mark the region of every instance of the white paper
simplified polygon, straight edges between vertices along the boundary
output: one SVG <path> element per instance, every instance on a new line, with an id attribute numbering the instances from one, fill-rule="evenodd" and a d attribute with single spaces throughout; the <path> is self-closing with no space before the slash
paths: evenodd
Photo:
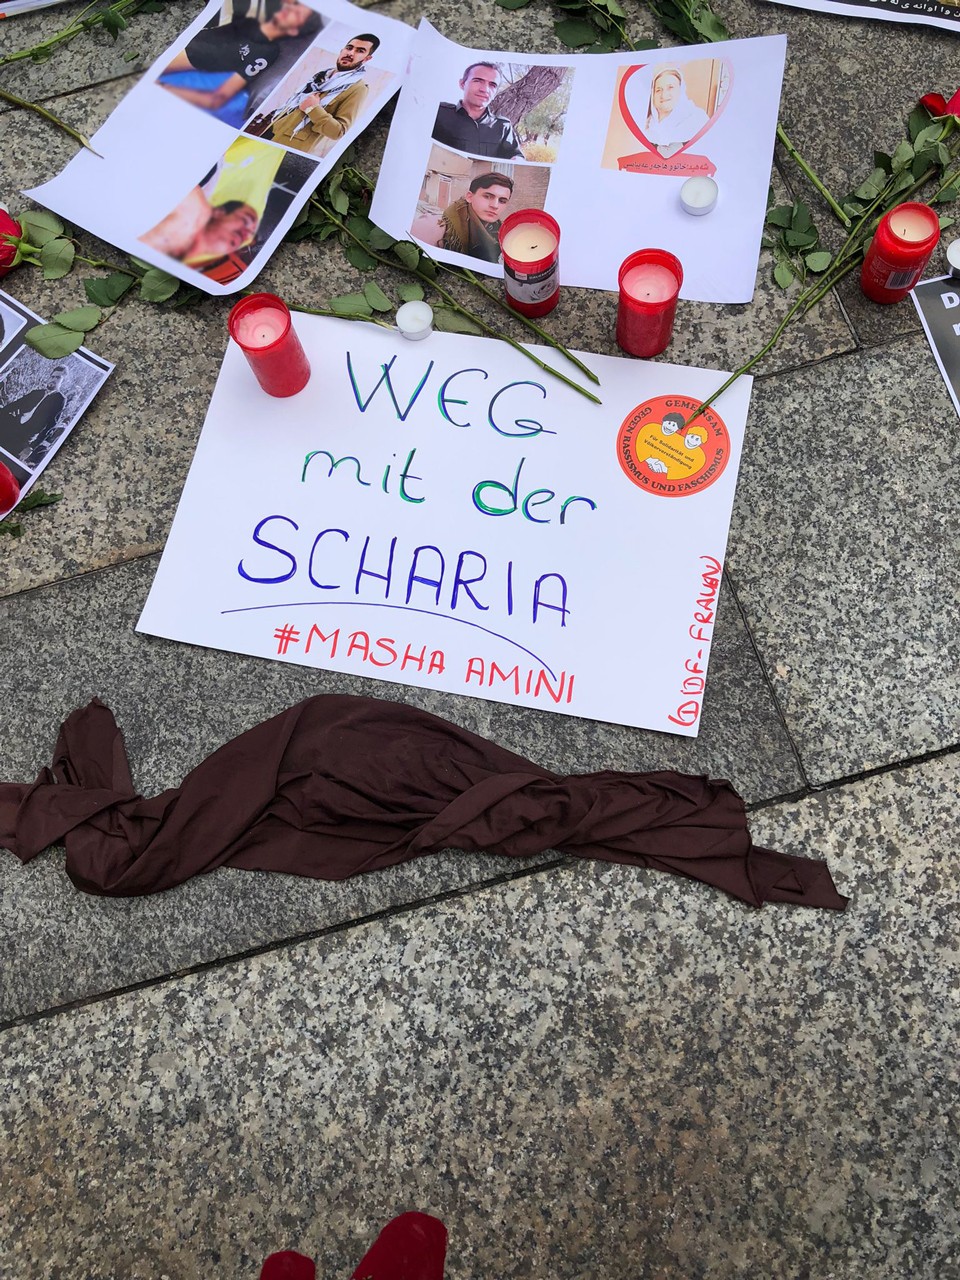
<path id="1" fill-rule="evenodd" d="M 241 0 L 211 0 L 202 13 L 136 84 L 90 141 L 98 156 L 82 149 L 55 179 L 25 194 L 142 259 L 212 294 L 231 294 L 251 284 L 323 176 L 396 91 L 406 66 L 412 31 L 407 25 L 339 0 L 322 0 L 321 29 L 312 36 L 290 36 L 268 42 L 269 56 L 280 60 L 260 70 L 217 111 L 234 122 L 228 124 L 209 108 L 177 96 L 176 90 L 196 92 L 199 78 L 211 93 L 229 73 L 169 70 L 191 41 L 227 16 L 227 6 Z M 314 150 L 305 153 L 306 133 L 292 147 L 251 135 L 254 122 L 282 107 L 320 71 L 334 68 L 351 37 L 369 33 L 382 41 L 363 66 L 363 104 L 342 138 L 310 137 Z M 258 67 L 257 47 L 251 48 L 245 70 Z M 275 11 L 281 7 L 275 0 L 262 0 Z M 319 3 L 304 9 L 321 13 Z M 233 202 L 242 207 L 225 212 Z"/>
<path id="2" fill-rule="evenodd" d="M 20 499 L 26 496 L 65 441 L 115 366 L 81 346 L 75 353 L 53 360 L 42 356 L 24 341 L 30 329 L 45 322 L 39 316 L 5 292 L 0 291 L 0 462 L 10 470 L 20 486 Z M 6 513 L 0 506 L 0 518 Z"/>
<path id="3" fill-rule="evenodd" d="M 560 272 L 564 284 L 616 291 L 619 264 L 635 249 L 657 247 L 674 253 L 683 266 L 682 298 L 731 304 L 752 300 L 767 198 L 786 46 L 785 37 L 777 36 L 631 54 L 589 55 L 529 55 L 462 48 L 422 21 L 415 40 L 410 73 L 397 104 L 370 216 L 393 236 L 417 238 L 438 258 L 502 277 L 502 265 L 438 245 L 438 215 L 467 195 L 470 182 L 493 170 L 514 180 L 514 194 L 501 214 L 525 207 L 544 207 L 561 227 Z M 522 137 L 524 156 L 556 155 L 548 162 L 507 161 L 435 143 L 432 137 L 440 103 L 459 103 L 465 69 L 482 58 L 500 66 L 498 91 L 531 67 L 568 68 L 569 104 L 551 123 L 547 144 Z M 661 149 L 683 148 L 666 158 L 645 134 L 653 78 L 673 82 L 688 104 L 674 119 L 677 132 L 699 127 L 685 142 L 669 141 L 669 117 L 658 123 Z M 720 189 L 716 208 L 704 217 L 684 213 L 678 196 L 684 180 L 696 174 L 714 175 Z M 620 169 L 620 162 L 657 167 L 656 173 Z M 541 123 L 539 118 L 524 122 L 527 136 Z"/>
<path id="4" fill-rule="evenodd" d="M 596 406 L 499 341 L 437 333 L 418 343 L 372 325 L 298 315 L 295 323 L 313 368 L 309 386 L 289 400 L 264 395 L 236 345 L 228 349 L 179 507 L 138 629 L 172 639 L 367 677 L 693 736 L 698 728 L 727 534 L 751 383 L 743 377 L 723 396 L 720 416 L 701 417 L 685 436 L 681 421 L 724 380 L 723 372 L 609 357 L 585 356 L 602 381 Z M 561 358 L 549 348 L 533 349 L 552 365 Z"/>
<path id="5" fill-rule="evenodd" d="M 776 0 L 776 2 L 803 9 L 851 17 L 872 18 L 903 23 L 915 23 L 935 26 L 956 32 L 960 30 L 960 14 L 955 3 L 938 0 Z"/>

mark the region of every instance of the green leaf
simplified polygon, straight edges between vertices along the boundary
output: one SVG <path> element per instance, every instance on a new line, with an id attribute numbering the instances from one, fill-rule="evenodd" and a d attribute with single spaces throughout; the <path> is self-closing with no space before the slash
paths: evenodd
<path id="1" fill-rule="evenodd" d="M 53 239 L 44 244 L 40 252 L 40 261 L 42 269 L 43 278 L 49 280 L 59 279 L 69 273 L 73 265 L 75 254 L 75 247 L 71 241 L 66 239 Z"/>
<path id="2" fill-rule="evenodd" d="M 402 264 L 409 269 L 414 270 L 418 268 L 420 260 L 420 248 L 410 241 L 398 241 L 393 247 L 393 251 Z"/>
<path id="3" fill-rule="evenodd" d="M 363 288 L 363 295 L 373 310 L 380 312 L 392 311 L 395 305 L 375 281 L 367 281 Z"/>
<path id="4" fill-rule="evenodd" d="M 377 265 L 376 260 L 361 246 L 351 242 L 345 249 L 345 255 L 348 261 L 356 268 L 362 271 L 373 270 Z"/>
<path id="5" fill-rule="evenodd" d="M 145 301 L 162 302 L 168 300 L 179 290 L 180 283 L 176 278 L 157 268 L 150 267 L 140 281 L 140 295 Z"/>
<path id="6" fill-rule="evenodd" d="M 554 24 L 554 31 L 559 40 L 568 47 L 577 48 L 593 43 L 597 34 L 597 29 L 592 23 L 583 20 L 569 19 Z"/>
<path id="7" fill-rule="evenodd" d="M 85 279 L 83 283 L 88 301 L 97 306 L 108 307 L 115 305 L 135 283 L 134 277 L 121 272 L 115 272 L 105 278 Z"/>
<path id="8" fill-rule="evenodd" d="M 956 179 L 946 186 L 935 198 L 935 203 L 948 203 L 953 201 L 960 197 L 960 179 Z"/>
<path id="9" fill-rule="evenodd" d="M 790 226 L 793 231 L 798 232 L 806 232 L 810 230 L 812 226 L 812 220 L 808 206 L 802 202 L 799 201 L 794 203 L 791 216 Z"/>
<path id="10" fill-rule="evenodd" d="M 396 239 L 390 236 L 378 226 L 373 225 L 369 237 L 369 244 L 371 248 L 377 251 L 382 251 L 392 248 L 396 243 Z"/>
<path id="11" fill-rule="evenodd" d="M 59 359 L 75 351 L 83 344 L 84 333 L 69 329 L 57 323 L 49 323 L 31 328 L 27 333 L 25 339 L 25 343 L 48 359 Z"/>
<path id="12" fill-rule="evenodd" d="M 831 253 L 821 250 L 805 255 L 804 260 L 806 267 L 815 273 L 821 273 L 829 267 L 832 260 Z"/>
<path id="13" fill-rule="evenodd" d="M 101 23 L 105 30 L 109 32 L 115 41 L 120 33 L 126 28 L 128 24 L 125 18 L 120 14 L 111 8 L 101 11 Z"/>
<path id="14" fill-rule="evenodd" d="M 940 229 L 943 230 L 950 226 L 954 225 L 958 219 L 948 215 L 940 215 L 939 220 Z"/>
<path id="15" fill-rule="evenodd" d="M 938 165 L 938 149 L 934 147 L 930 147 L 917 151 L 915 157 L 908 170 L 915 180 L 919 179 L 929 167 Z"/>
<path id="16" fill-rule="evenodd" d="M 942 170 L 947 170 L 953 159 L 949 148 L 942 142 L 938 144 L 936 151 L 937 159 Z"/>
<path id="17" fill-rule="evenodd" d="M 403 302 L 416 301 L 424 299 L 424 290 L 417 282 L 411 281 L 401 283 L 398 288 L 398 294 Z"/>
<path id="18" fill-rule="evenodd" d="M 884 173 L 882 169 L 876 168 L 872 172 L 869 178 L 857 188 L 853 195 L 869 203 L 876 199 L 884 189 L 888 179 L 888 175 Z M 893 163 L 896 169 L 896 156 Z M 912 158 L 913 152 L 911 147 L 910 152 Z M 905 142 L 902 146 L 909 146 Z"/>
<path id="19" fill-rule="evenodd" d="M 368 317 L 372 315 L 372 308 L 363 294 L 354 293 L 349 295 L 344 295 L 331 299 L 329 303 L 330 309 L 339 315 L 347 317 Z"/>
<path id="20" fill-rule="evenodd" d="M 497 5 L 507 10 L 517 10 L 527 6 L 532 0 L 496 0 Z"/>
<path id="21" fill-rule="evenodd" d="M 911 141 L 915 140 L 923 130 L 926 127 L 930 124 L 931 117 L 926 108 L 918 104 L 911 112 L 908 118 L 908 135 Z"/>
<path id="22" fill-rule="evenodd" d="M 784 232 L 784 240 L 787 245 L 792 248 L 811 248 L 816 244 L 819 237 L 817 231 L 798 231 L 788 230 Z"/>
<path id="23" fill-rule="evenodd" d="M 691 14 L 691 20 L 695 30 L 707 41 L 712 42 L 724 41 L 730 38 L 730 32 L 715 14 L 711 12 L 708 5 L 694 5 Z"/>
<path id="24" fill-rule="evenodd" d="M 775 240 L 768 236 L 764 235 L 761 239 L 761 247 L 766 250 L 772 250 L 776 244 Z"/>
<path id="25" fill-rule="evenodd" d="M 615 17 L 622 18 L 626 18 L 627 14 L 618 2 L 618 0 L 592 0 L 597 7 L 605 10 Z"/>
<path id="26" fill-rule="evenodd" d="M 779 206 L 769 210 L 766 215 L 766 223 L 772 226 L 780 228 L 789 228 L 791 224 L 793 211 L 791 206 Z"/>
<path id="27" fill-rule="evenodd" d="M 367 217 L 360 215 L 351 215 L 346 220 L 346 226 L 350 232 L 365 243 L 369 242 L 368 241 L 374 225 Z"/>
<path id="28" fill-rule="evenodd" d="M 873 162 L 875 167 L 881 170 L 888 175 L 892 173 L 892 159 L 889 154 L 879 151 L 874 151 L 873 156 Z"/>
<path id="29" fill-rule="evenodd" d="M 938 123 L 933 123 L 922 129 L 916 137 L 911 139 L 916 150 L 918 151 L 927 146 L 935 144 L 939 141 L 943 128 L 942 124 Z"/>
<path id="30" fill-rule="evenodd" d="M 588 48 L 587 52 L 612 52 L 621 46 L 622 42 L 622 36 L 620 31 L 616 26 L 612 26 L 602 33 L 594 44 Z"/>
<path id="31" fill-rule="evenodd" d="M 437 265 L 428 255 L 424 254 L 420 257 L 419 270 L 421 274 L 432 280 L 436 279 L 437 269 Z"/>
<path id="32" fill-rule="evenodd" d="M 90 305 L 61 312 L 53 317 L 53 323 L 60 325 L 68 329 L 84 333 L 94 328 L 102 320 L 102 312 L 98 306 Z"/>
<path id="33" fill-rule="evenodd" d="M 24 238 L 31 244 L 39 248 L 51 241 L 63 235 L 65 227 L 61 220 L 53 214 L 42 210 L 28 210 L 19 215 L 18 220 L 22 228 Z"/>
<path id="34" fill-rule="evenodd" d="M 852 198 L 848 198 L 841 203 L 842 210 L 850 217 L 856 217 L 863 213 L 866 206 L 863 202 Z"/>
<path id="35" fill-rule="evenodd" d="M 484 331 L 472 318 L 448 307 L 441 306 L 433 308 L 435 328 L 440 331 L 474 335 L 481 335 Z"/>
<path id="36" fill-rule="evenodd" d="M 635 51 L 642 51 L 659 48 L 660 46 L 658 41 L 651 39 L 646 39 L 633 42 L 632 49 Z"/>
<path id="37" fill-rule="evenodd" d="M 892 157 L 892 161 L 893 169 L 895 173 L 905 168 L 912 163 L 915 153 L 913 145 L 907 141 L 903 141 L 897 147 Z"/>
<path id="38" fill-rule="evenodd" d="M 777 263 L 774 269 L 774 279 L 779 286 L 784 289 L 788 288 L 794 278 L 794 273 L 791 267 L 786 263 L 781 261 Z"/>

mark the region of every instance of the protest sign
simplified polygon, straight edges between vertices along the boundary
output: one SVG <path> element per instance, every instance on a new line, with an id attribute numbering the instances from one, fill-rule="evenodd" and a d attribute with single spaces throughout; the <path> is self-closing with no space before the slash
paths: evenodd
<path id="1" fill-rule="evenodd" d="M 722 415 L 709 410 L 686 430 L 684 421 L 725 376 L 720 372 L 610 357 L 586 357 L 601 379 L 603 405 L 590 403 L 503 343 L 446 333 L 412 344 L 388 328 L 300 315 L 295 322 L 314 371 L 306 389 L 285 400 L 263 394 L 237 347 L 228 349 L 178 511 L 138 629 L 172 639 L 373 678 L 694 736 L 699 723 L 751 379 L 742 377 L 723 397 Z"/>

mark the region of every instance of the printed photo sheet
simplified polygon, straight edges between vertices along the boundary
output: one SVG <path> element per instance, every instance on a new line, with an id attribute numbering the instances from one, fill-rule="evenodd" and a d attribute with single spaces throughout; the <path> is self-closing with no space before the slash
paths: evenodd
<path id="1" fill-rule="evenodd" d="M 916 23 L 936 26 L 960 33 L 960 4 L 943 0 L 776 0 L 776 2 L 812 11 L 845 16 L 876 19 L 904 23 Z"/>
<path id="2" fill-rule="evenodd" d="M 0 291 L 0 461 L 12 472 L 20 487 L 20 497 L 25 497 L 62 445 L 115 366 L 84 348 L 56 360 L 43 357 L 24 341 L 31 328 L 44 323 L 41 318 L 6 293 Z"/>
<path id="3" fill-rule="evenodd" d="M 702 301 L 736 303 L 752 300 L 768 191 L 786 45 L 782 36 L 610 55 L 532 55 L 462 48 L 422 21 L 414 41 L 410 74 L 399 97 L 370 216 L 393 236 L 414 238 L 439 259 L 502 277 L 498 229 L 512 211 L 543 208 L 559 223 L 561 283 L 616 291 L 619 265 L 634 250 L 651 247 L 669 250 L 681 261 L 684 277 L 680 297 Z M 715 208 L 701 217 L 683 211 L 679 190 L 690 177 L 713 177 L 720 191 Z"/>
<path id="4" fill-rule="evenodd" d="M 82 149 L 56 178 L 25 194 L 132 254 L 212 294 L 231 294 L 251 284 L 321 179 L 399 87 L 413 34 L 407 25 L 339 0 L 212 0 L 179 40 L 162 54 L 91 139 L 96 153 Z"/>
<path id="5" fill-rule="evenodd" d="M 611 357 L 585 357 L 600 377 L 603 405 L 592 404 L 504 343 L 441 332 L 413 344 L 391 329 L 299 314 L 296 327 L 312 366 L 312 380 L 296 396 L 273 400 L 260 390 L 238 347 L 230 343 L 157 576 L 137 627 L 169 639 L 396 683 L 692 736 L 699 730 L 722 568 L 750 390 L 750 378 L 742 378 L 693 424 L 686 419 L 725 378 L 723 372 Z M 536 347 L 541 359 L 557 358 L 550 348 Z"/>

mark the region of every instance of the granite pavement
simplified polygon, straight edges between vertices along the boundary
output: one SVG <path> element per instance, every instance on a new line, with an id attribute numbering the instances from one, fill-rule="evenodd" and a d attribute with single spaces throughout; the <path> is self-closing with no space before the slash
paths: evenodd
<path id="1" fill-rule="evenodd" d="M 198 649 L 134 633 L 223 355 L 225 300 L 183 309 L 128 305 L 98 330 L 92 345 L 118 368 L 44 477 L 63 502 L 31 518 L 22 540 L 0 539 L 0 779 L 27 780 L 47 761 L 61 718 L 96 694 L 113 707 L 126 736 L 136 784 L 147 795 L 168 786 L 231 735 L 315 692 L 369 693 L 427 708 L 558 771 L 672 768 L 730 778 L 748 800 L 755 839 L 793 853 L 826 857 L 851 905 L 843 915 L 769 906 L 760 912 L 677 878 L 544 855 L 524 865 L 455 851 L 337 885 L 225 869 L 152 899 L 106 900 L 78 894 L 53 849 L 26 866 L 0 850 L 0 1279 L 254 1280 L 264 1254 L 293 1247 L 317 1258 L 321 1277 L 347 1276 L 382 1222 L 406 1208 L 438 1213 L 450 1228 L 449 1279 L 664 1280 L 960 1280 L 960 1083 L 953 1050 L 960 1030 L 960 885 L 954 853 L 960 761 L 958 422 L 910 307 L 876 308 L 848 280 L 758 366 L 701 735 L 683 739 Z M 716 8 L 735 36 L 788 33 L 781 123 L 829 186 L 841 195 L 869 172 L 874 146 L 891 151 L 918 96 L 955 90 L 956 36 L 926 28 L 821 15 L 757 0 L 717 0 Z M 201 5 L 175 0 L 113 39 L 95 32 L 45 62 L 20 61 L 0 70 L 0 88 L 37 100 L 89 134 Z M 753 303 L 735 308 L 682 303 L 669 360 L 730 368 L 760 348 L 790 304 L 763 255 Z M 393 0 L 388 12 L 478 46 L 561 52 L 547 0 L 512 13 L 489 0 Z M 53 175 L 73 147 L 37 117 L 0 103 L 0 201 Z M 333 245 L 286 245 L 260 277 L 262 285 L 314 306 L 362 281 Z M 614 295 L 568 290 L 549 327 L 567 345 L 613 355 Z M 77 276 L 49 283 L 23 270 L 6 285 L 45 315 L 81 302 Z M 0 55 L 48 37 L 80 8 L 71 4 L 0 23 Z M 798 168 L 779 149 L 771 179 L 775 200 L 809 196 Z M 390 112 L 360 140 L 357 165 L 375 175 Z M 672 42 L 646 7 L 629 6 L 630 37 Z M 115 253 L 87 236 L 91 257 Z"/>

